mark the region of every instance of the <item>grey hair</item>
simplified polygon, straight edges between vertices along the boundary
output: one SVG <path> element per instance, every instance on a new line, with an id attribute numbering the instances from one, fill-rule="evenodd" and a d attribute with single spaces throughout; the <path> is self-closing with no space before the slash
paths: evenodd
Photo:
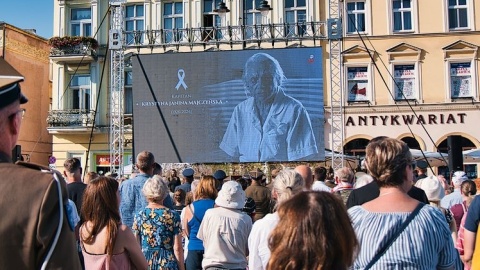
<path id="1" fill-rule="evenodd" d="M 335 172 L 335 176 L 339 178 L 340 181 L 344 182 L 353 183 L 355 178 L 355 176 L 352 170 L 348 167 L 343 167 L 341 168 L 336 170 Z"/>
<path id="2" fill-rule="evenodd" d="M 264 53 L 256 53 L 248 59 L 246 63 L 245 62 L 245 67 L 243 75 L 243 80 L 246 81 L 246 74 L 248 69 L 247 67 L 257 66 L 264 67 L 263 73 L 269 73 L 273 75 L 275 84 L 276 84 L 277 88 L 283 89 L 283 85 L 286 78 L 283 70 L 279 63 L 275 58 L 268 54 Z M 276 92 L 280 89 L 275 89 Z"/>
<path id="3" fill-rule="evenodd" d="M 163 202 L 163 201 L 169 194 L 169 190 L 166 184 L 163 180 L 159 175 L 155 175 L 147 180 L 143 187 L 142 191 L 147 200 L 157 202 Z"/>
<path id="4" fill-rule="evenodd" d="M 304 190 L 305 184 L 303 177 L 293 169 L 282 169 L 278 174 L 275 179 L 273 183 L 273 188 L 277 195 L 277 205 L 281 204 L 281 202 L 285 201 L 294 195 Z"/>
<path id="5" fill-rule="evenodd" d="M 366 185 L 374 181 L 374 180 L 371 175 L 365 174 L 357 178 L 356 183 L 355 181 L 354 188 L 356 189 Z"/>

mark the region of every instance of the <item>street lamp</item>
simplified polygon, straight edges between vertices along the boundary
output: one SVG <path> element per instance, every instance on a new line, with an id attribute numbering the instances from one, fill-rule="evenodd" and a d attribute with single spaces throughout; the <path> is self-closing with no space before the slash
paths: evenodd
<path id="1" fill-rule="evenodd" d="M 260 5 L 256 10 L 260 11 L 263 17 L 269 16 L 268 15 L 269 13 L 272 9 L 268 3 L 268 1 L 264 0 Z"/>
<path id="2" fill-rule="evenodd" d="M 226 17 L 226 13 L 230 12 L 230 11 L 224 2 L 223 0 L 219 5 L 217 9 L 212 10 L 219 15 L 223 23 Z"/>

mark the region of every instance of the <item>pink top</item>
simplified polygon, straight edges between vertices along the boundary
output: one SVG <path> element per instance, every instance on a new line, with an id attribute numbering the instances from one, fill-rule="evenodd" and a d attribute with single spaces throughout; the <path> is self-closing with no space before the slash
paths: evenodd
<path id="1" fill-rule="evenodd" d="M 92 254 L 87 252 L 84 247 L 82 242 L 82 251 L 84 259 L 85 269 L 94 270 L 128 270 L 132 269 L 130 259 L 127 252 L 125 251 L 121 253 L 112 255 L 109 261 L 109 256 L 106 254 Z"/>

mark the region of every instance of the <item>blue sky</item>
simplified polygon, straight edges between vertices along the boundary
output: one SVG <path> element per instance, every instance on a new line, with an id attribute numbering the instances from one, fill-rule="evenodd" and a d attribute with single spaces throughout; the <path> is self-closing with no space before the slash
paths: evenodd
<path id="1" fill-rule="evenodd" d="M 38 35 L 48 39 L 53 36 L 53 5 L 55 0 L 1 0 L 0 9 L 0 21 L 3 21 L 7 23 L 23 29 L 36 29 Z"/>

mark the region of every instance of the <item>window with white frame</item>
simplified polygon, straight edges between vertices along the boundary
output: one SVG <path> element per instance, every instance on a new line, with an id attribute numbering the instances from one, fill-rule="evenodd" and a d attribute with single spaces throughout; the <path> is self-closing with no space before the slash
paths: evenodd
<path id="1" fill-rule="evenodd" d="M 413 100 L 417 98 L 416 64 L 397 64 L 393 66 L 394 73 L 393 71 L 394 77 L 394 94 L 395 100 Z"/>
<path id="2" fill-rule="evenodd" d="M 135 33 L 135 31 L 144 31 L 144 4 L 139 4 L 137 5 L 132 5 L 126 6 L 125 26 L 126 34 L 126 40 L 127 44 L 134 44 L 143 43 L 143 33 L 139 32 Z"/>
<path id="3" fill-rule="evenodd" d="M 393 31 L 396 32 L 413 31 L 412 14 L 413 14 L 412 7 L 412 0 L 392 0 L 393 26 Z"/>
<path id="4" fill-rule="evenodd" d="M 71 81 L 69 89 L 70 89 L 72 95 L 72 99 L 71 108 L 79 110 L 90 110 L 91 106 L 91 102 L 90 87 L 91 83 L 90 74 L 82 74 L 80 75 L 72 75 Z"/>
<path id="5" fill-rule="evenodd" d="M 285 23 L 287 23 L 286 33 L 285 33 L 287 37 L 296 36 L 300 36 L 304 34 L 306 30 L 306 25 L 305 25 L 307 17 L 306 16 L 306 0 L 285 0 Z"/>
<path id="6" fill-rule="evenodd" d="M 469 0 L 448 0 L 448 19 L 449 29 L 453 30 L 458 29 L 464 29 L 469 27 L 468 22 L 468 6 L 467 1 Z"/>
<path id="7" fill-rule="evenodd" d="M 244 0 L 244 20 L 245 32 L 245 36 L 247 39 L 255 37 L 255 31 L 254 26 L 259 25 L 263 23 L 262 19 L 262 15 L 260 11 L 256 10 L 256 8 L 260 6 L 262 1 L 260 0 Z"/>
<path id="8" fill-rule="evenodd" d="M 346 3 L 347 9 L 347 33 L 349 34 L 353 34 L 359 32 L 365 32 L 366 30 L 366 5 L 365 1 L 350 1 Z"/>
<path id="9" fill-rule="evenodd" d="M 204 0 L 203 3 L 203 26 L 206 27 L 220 27 L 222 23 L 221 21 L 221 17 L 213 11 L 218 8 L 219 4 L 224 0 Z M 202 33 L 202 37 L 204 41 L 207 41 L 216 38 L 221 38 L 222 34 L 218 31 L 217 33 L 216 31 L 216 36 L 214 35 L 214 31 L 209 29 L 210 30 L 206 30 Z"/>
<path id="10" fill-rule="evenodd" d="M 133 80 L 132 75 L 132 71 L 126 71 L 125 74 L 125 82 L 124 93 L 125 97 L 124 98 L 124 113 L 127 114 L 132 114 L 133 112 L 133 91 L 132 84 Z"/>
<path id="11" fill-rule="evenodd" d="M 170 2 L 163 4 L 163 20 L 165 32 L 165 42 L 179 41 L 182 37 L 182 33 L 178 29 L 183 27 L 183 2 Z"/>
<path id="12" fill-rule="evenodd" d="M 469 60 L 468 62 L 461 62 L 449 63 L 449 68 L 450 92 L 451 98 L 459 98 L 472 97 L 474 96 L 473 81 L 472 77 L 473 73 L 472 64 Z"/>
<path id="13" fill-rule="evenodd" d="M 368 66 L 358 66 L 356 67 L 347 67 L 347 72 L 348 102 L 357 102 L 368 101 L 370 100 L 371 92 L 369 84 L 369 71 Z"/>
<path id="14" fill-rule="evenodd" d="M 71 9 L 70 24 L 70 34 L 73 36 L 83 36 L 88 37 L 92 36 L 91 27 L 91 9 L 89 8 L 74 8 L 76 9 Z"/>

